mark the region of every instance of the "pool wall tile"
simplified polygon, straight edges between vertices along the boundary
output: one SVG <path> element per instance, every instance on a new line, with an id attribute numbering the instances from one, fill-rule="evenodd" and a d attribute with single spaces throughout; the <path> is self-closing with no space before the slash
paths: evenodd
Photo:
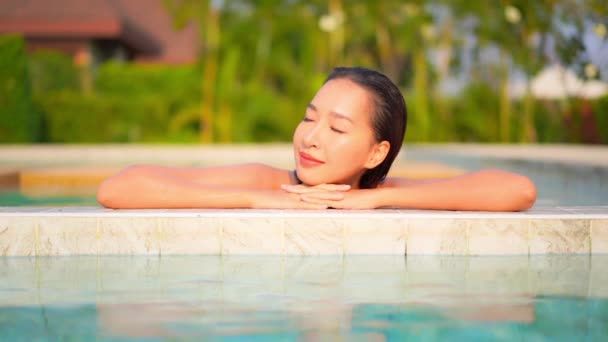
<path id="1" fill-rule="evenodd" d="M 371 279 L 376 279 L 389 276 L 392 281 L 396 278 L 395 275 L 402 275 L 401 279 L 405 281 L 406 273 L 406 256 L 397 257 L 393 255 L 386 255 L 376 256 L 372 259 L 364 255 L 353 255 L 344 258 L 344 278 L 349 281 L 353 281 L 365 283 Z"/>
<path id="2" fill-rule="evenodd" d="M 428 255 L 432 254 L 449 255 L 468 255 L 467 237 L 470 224 L 470 220 L 438 219 L 409 219 L 407 227 L 407 244 L 406 253 L 409 255 Z"/>
<path id="3" fill-rule="evenodd" d="M 41 217 L 38 221 L 38 241 L 37 256 L 76 255 L 94 255 L 98 253 L 98 240 L 99 223 L 98 219 L 93 217 L 63 217 L 52 216 L 48 217 Z"/>
<path id="4" fill-rule="evenodd" d="M 591 222 L 591 254 L 608 254 L 608 219 L 598 219 Z"/>
<path id="5" fill-rule="evenodd" d="M 32 256 L 36 255 L 37 233 L 37 219 L 28 217 L 4 217 L 0 216 L 0 255 L 5 256 L 11 256 L 15 255 L 26 256 Z"/>
<path id="6" fill-rule="evenodd" d="M 464 256 L 451 256 L 445 255 L 441 256 L 433 255 L 408 255 L 406 260 L 407 276 L 406 282 L 408 291 L 403 293 L 403 299 L 408 302 L 417 303 L 433 304 L 437 301 L 446 302 L 451 299 L 451 294 L 464 290 L 466 275 L 468 268 L 468 257 Z M 440 298 L 429 294 L 435 293 L 440 290 L 444 295 Z M 457 283 L 460 288 L 454 286 Z"/>
<path id="7" fill-rule="evenodd" d="M 146 255 L 153 254 L 160 254 L 160 246 L 159 242 L 160 228 L 160 223 L 158 218 L 148 217 L 138 217 L 134 218 L 124 217 L 107 217 L 100 221 L 99 244 L 99 250 L 98 254 L 142 254 Z"/>
<path id="8" fill-rule="evenodd" d="M 284 250 L 284 224 L 282 219 L 269 219 L 256 217 L 254 218 L 222 218 L 220 225 L 221 233 L 221 255 L 242 254 L 260 255 L 267 254 L 282 254 Z"/>
<path id="9" fill-rule="evenodd" d="M 528 273 L 529 288 L 532 293 L 539 293 L 542 288 L 547 295 L 574 295 L 583 297 L 588 295 L 589 287 L 589 277 L 591 264 L 589 255 L 554 255 L 549 257 L 541 255 L 534 255 L 530 257 Z"/>
<path id="10" fill-rule="evenodd" d="M 221 251 L 221 240 L 220 235 L 221 231 L 218 219 L 206 218 L 184 217 L 186 218 L 160 218 L 159 223 L 160 227 L 159 244 L 161 255 L 180 254 L 194 254 L 219 255 Z"/>
<path id="11" fill-rule="evenodd" d="M 371 258 L 366 255 L 349 255 L 344 257 L 343 278 L 343 295 L 355 301 L 364 301 L 368 299 L 372 299 L 380 303 L 385 302 L 397 303 L 405 301 L 404 290 L 407 284 L 406 257 L 391 255 L 375 256 Z M 373 286 L 369 285 L 373 282 Z"/>
<path id="12" fill-rule="evenodd" d="M 325 283 L 337 283 L 342 282 L 344 275 L 343 269 L 345 261 L 343 257 L 327 256 L 321 256 L 313 258 L 300 255 L 285 256 L 284 266 L 285 270 L 284 275 L 286 282 L 295 283 L 305 283 L 310 282 Z"/>
<path id="13" fill-rule="evenodd" d="M 159 277 L 163 279 L 169 279 L 174 282 L 179 283 L 190 283 L 197 284 L 202 282 L 213 281 L 211 282 L 221 281 L 223 272 L 222 265 L 224 259 L 220 258 L 215 255 L 211 256 L 205 255 L 194 258 L 188 255 L 161 255 L 158 271 Z M 186 272 L 183 270 L 189 270 Z"/>
<path id="14" fill-rule="evenodd" d="M 222 277 L 224 280 L 245 281 L 251 280 L 260 281 L 272 286 L 272 282 L 281 283 L 284 275 L 284 258 L 275 258 L 269 259 L 262 256 L 234 255 L 228 255 L 223 257 L 221 266 L 222 272 Z M 260 259 L 266 261 L 264 264 L 260 263 Z"/>
<path id="15" fill-rule="evenodd" d="M 357 254 L 380 255 L 384 254 L 397 255 L 405 255 L 406 241 L 406 231 L 407 221 L 403 219 L 384 219 L 380 221 L 372 218 L 366 218 L 362 219 L 354 219 L 344 220 L 343 224 L 345 228 L 345 254 Z"/>
<path id="16" fill-rule="evenodd" d="M 393 210 L 362 211 L 234 210 L 170 210 L 152 211 L 112 210 L 95 207 L 71 208 L 67 207 L 42 209 L 34 207 L 29 210 L 3 210 L 0 215 L 0 253 L 7 256 L 113 254 L 162 254 L 167 255 L 196 254 L 339 255 L 376 254 L 397 255 L 489 255 L 588 254 L 608 253 L 608 211 L 603 211 L 604 207 L 578 208 L 558 208 L 559 214 L 494 213 Z"/>
<path id="17" fill-rule="evenodd" d="M 285 221 L 285 254 L 292 255 L 322 255 L 326 254 L 333 255 L 340 255 L 344 253 L 344 225 L 337 220 L 330 218 L 298 218 Z"/>
<path id="18" fill-rule="evenodd" d="M 251 304 L 264 304 L 265 301 L 272 300 L 272 294 L 283 293 L 285 288 L 284 281 L 284 262 L 283 258 L 275 258 L 269 259 L 262 256 L 242 255 L 238 256 L 232 255 L 227 255 L 222 258 L 222 270 L 223 300 L 230 302 L 247 302 Z M 262 264 L 260 260 L 266 261 Z"/>
<path id="19" fill-rule="evenodd" d="M 491 287 L 505 294 L 514 295 L 524 293 L 530 293 L 528 285 L 528 276 L 529 258 L 527 254 L 519 256 L 475 256 L 468 258 L 468 268 L 466 274 L 466 284 L 468 293 L 476 293 L 480 287 Z"/>
<path id="20" fill-rule="evenodd" d="M 344 264 L 345 260 L 340 256 L 320 256 L 310 257 L 299 255 L 285 256 L 284 289 L 285 295 L 295 301 L 303 301 L 312 300 L 319 301 L 332 300 L 341 296 L 343 292 L 342 285 L 344 281 Z"/>
<path id="21" fill-rule="evenodd" d="M 31 304 L 38 304 L 33 294 L 38 290 L 37 286 L 38 282 L 40 269 L 37 266 L 39 258 L 31 257 L 21 257 L 17 258 L 0 258 L 0 272 L 3 276 L 0 285 L 4 290 L 9 289 L 14 290 L 9 293 L 0 291 L 0 307 L 4 307 L 11 306 L 16 307 Z"/>
<path id="22" fill-rule="evenodd" d="M 595 297 L 608 298 L 608 262 L 606 262 L 606 255 L 597 256 L 591 256 L 590 259 L 591 266 L 589 274 L 589 290 L 588 295 L 591 297 Z"/>
<path id="23" fill-rule="evenodd" d="M 340 286 L 344 281 L 344 268 L 345 258 L 333 255 L 309 257 L 301 255 L 289 255 L 284 258 L 284 278 L 285 294 L 295 300 L 332 300 L 342 295 L 342 287 Z"/>
<path id="24" fill-rule="evenodd" d="M 530 246 L 530 254 L 559 254 L 563 253 L 578 254 L 590 254 L 590 221 L 585 219 L 544 219 L 542 220 L 532 220 L 529 228 Z"/>
<path id="25" fill-rule="evenodd" d="M 470 255 L 527 255 L 529 246 L 528 243 L 528 231 L 529 221 L 524 219 L 479 219 L 471 222 L 469 233 L 469 239 L 468 250 Z"/>

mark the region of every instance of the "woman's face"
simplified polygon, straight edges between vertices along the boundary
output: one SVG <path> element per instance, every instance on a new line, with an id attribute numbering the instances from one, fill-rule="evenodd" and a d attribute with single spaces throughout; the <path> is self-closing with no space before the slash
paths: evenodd
<path id="1" fill-rule="evenodd" d="M 376 142 L 371 124 L 373 112 L 373 99 L 367 90 L 352 81 L 343 78 L 331 80 L 324 84 L 309 104 L 304 118 L 295 131 L 293 139 L 297 173 L 299 178 L 307 185 L 330 184 L 350 184 L 354 189 L 358 187 L 360 177 L 368 169 L 374 168 L 384 159 L 390 146 L 387 141 Z"/>

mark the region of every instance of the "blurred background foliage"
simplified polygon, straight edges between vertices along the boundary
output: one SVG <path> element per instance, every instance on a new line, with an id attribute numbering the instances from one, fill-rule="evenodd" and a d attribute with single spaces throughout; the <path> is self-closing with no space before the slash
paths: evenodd
<path id="1" fill-rule="evenodd" d="M 69 57 L 50 51 L 26 55 L 22 38 L 15 36 L 0 36 L 0 142 L 106 143 L 111 142 L 189 142 L 222 143 L 290 141 L 293 130 L 303 116 L 306 105 L 335 65 L 359 65 L 383 71 L 401 87 L 408 105 L 409 121 L 406 142 L 533 142 L 608 143 L 608 96 L 591 100 L 571 96 L 552 100 L 535 99 L 531 92 L 530 79 L 545 67 L 557 63 L 577 71 L 581 77 L 607 80 L 605 59 L 600 65 L 589 53 L 584 39 L 591 33 L 600 44 L 605 43 L 608 6 L 602 1 L 556 0 L 452 1 L 248 0 L 163 0 L 178 29 L 190 21 L 198 22 L 202 47 L 197 64 L 183 66 L 153 65 L 112 62 L 86 67 L 75 66 Z M 524 96 L 513 97 L 508 89 L 515 78 L 528 83 Z M 447 87 L 450 81 L 458 86 Z"/>

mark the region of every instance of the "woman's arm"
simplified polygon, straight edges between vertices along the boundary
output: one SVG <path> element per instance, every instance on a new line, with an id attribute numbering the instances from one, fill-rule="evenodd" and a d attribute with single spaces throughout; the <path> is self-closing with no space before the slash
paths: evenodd
<path id="1" fill-rule="evenodd" d="M 97 195 L 98 202 L 106 207 L 130 209 L 139 208 L 249 208 L 253 207 L 266 208 L 322 208 L 322 205 L 313 205 L 299 200 L 298 196 L 279 190 L 281 184 L 291 182 L 289 172 L 260 164 L 246 164 L 226 167 L 208 168 L 173 168 L 158 166 L 132 166 L 109 178 L 100 185 Z"/>
<path id="2" fill-rule="evenodd" d="M 448 210 L 493 211 L 519 211 L 531 208 L 536 201 L 537 191 L 535 186 L 531 180 L 525 176 L 498 170 L 483 170 L 452 178 L 427 180 L 389 179 L 385 185 L 378 190 L 377 198 L 379 207 L 387 207 L 394 206 L 408 208 Z"/>
<path id="3" fill-rule="evenodd" d="M 285 186 L 286 191 L 299 194 L 302 200 L 312 203 L 323 204 L 333 208 L 354 209 L 365 209 L 385 207 L 394 207 L 414 209 L 452 210 L 475 211 L 519 211 L 531 208 L 536 200 L 536 188 L 530 179 L 524 176 L 499 170 L 483 170 L 456 177 L 444 179 L 413 179 L 393 178 L 389 179 L 378 189 L 356 189 L 344 192 L 342 198 L 336 199 L 326 199 L 327 194 L 322 192 L 316 192 L 312 189 L 304 189 L 300 186 Z"/>

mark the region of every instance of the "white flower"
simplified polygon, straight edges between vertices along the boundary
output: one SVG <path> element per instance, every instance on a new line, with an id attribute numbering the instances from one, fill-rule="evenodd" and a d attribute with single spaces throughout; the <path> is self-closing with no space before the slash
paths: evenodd
<path id="1" fill-rule="evenodd" d="M 504 14 L 507 21 L 513 24 L 514 24 L 518 23 L 521 19 L 521 13 L 518 8 L 510 5 L 505 7 Z"/>
<path id="2" fill-rule="evenodd" d="M 338 27 L 336 18 L 330 15 L 324 15 L 320 17 L 319 22 L 319 26 L 322 31 L 327 32 L 331 32 L 333 31 Z"/>
<path id="3" fill-rule="evenodd" d="M 598 70 L 596 66 L 592 63 L 590 63 L 585 66 L 584 71 L 586 77 L 591 79 L 596 77 L 598 74 Z"/>
<path id="4" fill-rule="evenodd" d="M 420 13 L 420 11 L 419 7 L 415 4 L 409 3 L 407 3 L 403 5 L 402 8 L 406 15 L 411 17 L 416 16 Z"/>
<path id="5" fill-rule="evenodd" d="M 425 24 L 421 26 L 420 31 L 423 38 L 427 40 L 431 40 L 435 38 L 437 34 L 436 30 L 434 26 L 430 24 Z"/>
<path id="6" fill-rule="evenodd" d="M 331 32 L 335 31 L 338 27 L 343 24 L 345 18 L 343 12 L 337 12 L 334 14 L 327 14 L 320 17 L 319 22 L 319 27 L 322 31 L 327 32 Z"/>
<path id="7" fill-rule="evenodd" d="M 605 38 L 607 34 L 607 30 L 606 25 L 602 24 L 596 24 L 593 29 L 596 35 L 602 39 L 604 39 Z"/>

